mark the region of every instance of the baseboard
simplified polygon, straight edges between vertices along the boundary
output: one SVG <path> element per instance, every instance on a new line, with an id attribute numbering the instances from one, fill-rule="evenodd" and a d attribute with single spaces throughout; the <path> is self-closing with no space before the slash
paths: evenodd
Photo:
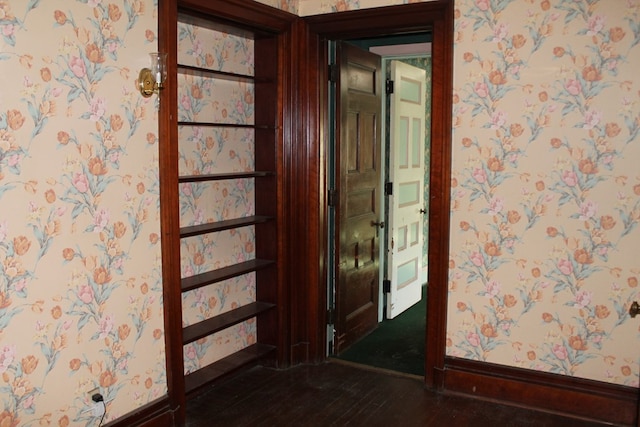
<path id="1" fill-rule="evenodd" d="M 559 375 L 461 359 L 447 357 L 445 361 L 444 380 L 444 393 L 458 394 L 541 411 L 560 414 L 574 418 L 597 422 L 607 425 L 635 426 L 638 413 L 638 389 Z"/>
<path id="2" fill-rule="evenodd" d="M 105 427 L 164 427 L 176 425 L 174 418 L 175 412 L 170 407 L 168 396 L 152 402 L 137 409 L 118 419 L 108 423 Z"/>

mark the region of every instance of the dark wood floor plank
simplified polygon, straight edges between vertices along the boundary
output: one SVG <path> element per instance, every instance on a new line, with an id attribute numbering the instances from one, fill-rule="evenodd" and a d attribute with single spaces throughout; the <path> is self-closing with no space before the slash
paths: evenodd
<path id="1" fill-rule="evenodd" d="M 595 427 L 599 424 L 457 396 L 437 394 L 424 389 L 422 379 L 418 377 L 392 374 L 333 361 L 324 364 L 299 366 L 284 370 L 256 367 L 214 386 L 191 399 L 187 405 L 187 427 L 231 426 L 236 427 L 285 426 L 323 426 L 410 427 L 415 426 L 438 427 L 443 426 L 504 427 Z"/>

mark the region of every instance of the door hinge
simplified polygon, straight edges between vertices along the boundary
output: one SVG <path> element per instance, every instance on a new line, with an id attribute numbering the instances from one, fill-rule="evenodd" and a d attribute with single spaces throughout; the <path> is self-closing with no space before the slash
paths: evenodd
<path id="1" fill-rule="evenodd" d="M 333 189 L 330 189 L 328 192 L 328 206 L 334 207 L 337 206 L 337 198 L 338 194 L 337 190 Z"/>
<path id="2" fill-rule="evenodd" d="M 335 311 L 332 307 L 331 309 L 328 309 L 326 315 L 327 324 L 330 325 L 336 324 L 335 323 Z"/>
<path id="3" fill-rule="evenodd" d="M 391 281 L 387 279 L 384 279 L 383 282 L 383 293 L 390 293 L 391 291 Z"/>
<path id="4" fill-rule="evenodd" d="M 337 82 L 338 76 L 338 69 L 337 65 L 334 63 L 328 65 L 328 80 L 333 83 Z"/>
<path id="5" fill-rule="evenodd" d="M 394 92 L 394 81 L 389 79 L 387 80 L 386 81 L 386 93 L 387 95 L 395 93 Z"/>
<path id="6" fill-rule="evenodd" d="M 387 195 L 388 196 L 393 195 L 393 182 L 386 182 L 384 187 L 385 191 L 385 195 Z"/>

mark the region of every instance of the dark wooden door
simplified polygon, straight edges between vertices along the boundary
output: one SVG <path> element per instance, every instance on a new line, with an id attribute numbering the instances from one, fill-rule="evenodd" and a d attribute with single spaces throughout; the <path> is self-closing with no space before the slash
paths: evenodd
<path id="1" fill-rule="evenodd" d="M 337 54 L 339 74 L 336 92 L 338 96 L 336 116 L 338 120 L 336 132 L 336 150 L 337 156 L 336 187 L 339 195 L 336 216 L 336 264 L 337 268 L 336 299 L 336 334 L 334 343 L 336 355 L 374 329 L 378 322 L 379 255 L 379 227 L 381 223 L 380 201 L 381 159 L 380 151 L 381 119 L 380 71 L 381 67 L 380 57 L 345 43 L 338 43 Z"/>

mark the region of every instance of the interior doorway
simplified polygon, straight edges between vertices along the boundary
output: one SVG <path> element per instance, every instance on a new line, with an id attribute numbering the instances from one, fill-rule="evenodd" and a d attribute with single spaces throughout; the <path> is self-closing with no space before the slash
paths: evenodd
<path id="1" fill-rule="evenodd" d="M 338 100 L 361 92 L 362 88 L 348 89 L 348 83 L 341 83 L 341 78 L 349 78 L 345 71 L 338 72 L 335 140 L 344 141 L 351 135 L 373 136 L 373 140 L 381 139 L 376 149 L 344 148 L 351 146 L 344 143 L 334 150 L 336 186 L 338 194 L 335 219 L 336 279 L 335 286 L 339 292 L 335 297 L 337 314 L 332 343 L 333 355 L 340 359 L 405 373 L 424 376 L 425 351 L 428 220 L 431 86 L 430 32 L 397 36 L 368 38 L 336 43 L 337 65 L 361 71 L 365 68 L 357 63 L 352 64 L 340 56 L 347 50 L 377 57 L 381 64 L 378 71 L 379 135 L 360 130 L 358 123 L 347 123 L 348 117 L 363 117 L 353 107 L 361 107 Z M 366 155 L 377 154 L 381 166 L 369 170 L 377 173 L 379 185 L 384 191 L 372 208 L 371 198 L 366 196 L 365 209 L 356 210 L 355 215 L 370 233 L 364 234 L 361 230 L 351 230 L 345 219 L 352 215 L 352 204 L 345 202 L 350 193 L 344 183 L 347 178 L 353 179 L 360 170 L 361 152 Z M 357 267 L 359 262 L 357 251 L 361 245 L 370 249 L 379 245 L 379 287 L 356 282 L 345 283 L 344 266 Z M 359 322 L 353 311 L 361 317 L 372 310 L 378 313 L 375 324 Z M 380 194 L 360 185 L 357 192 L 367 195 Z M 346 245 L 340 240 L 353 235 L 353 231 L 358 235 L 358 242 L 351 239 Z M 351 320 L 360 330 L 348 330 L 345 319 Z M 352 302 L 347 311 L 341 304 L 346 299 Z M 372 220 L 362 214 L 368 212 L 371 206 Z M 363 235 L 375 242 L 369 246 Z"/>
<path id="2" fill-rule="evenodd" d="M 430 31 L 433 35 L 432 102 L 435 107 L 432 112 L 430 178 L 429 223 L 429 247 L 434 249 L 429 251 L 428 287 L 426 300 L 427 310 L 424 382 L 426 387 L 441 388 L 445 362 L 450 193 L 451 173 L 450 173 L 452 93 L 453 3 L 449 0 L 434 0 L 434 1 L 360 10 L 336 14 L 304 17 L 309 29 L 310 42 L 307 58 L 312 70 L 318 70 L 317 78 L 313 76 L 309 79 L 311 100 L 317 98 L 320 108 L 313 117 L 318 119 L 319 126 L 315 134 L 319 137 L 321 164 L 320 196 L 317 207 L 321 227 L 326 232 L 329 228 L 327 220 L 331 193 L 327 187 L 327 177 L 331 156 L 328 147 L 328 137 L 331 123 L 326 112 L 329 97 L 326 83 L 329 77 L 328 62 L 328 44 L 330 40 L 342 40 Z M 320 253 L 324 282 L 333 270 L 328 254 L 330 243 L 326 238 Z M 326 310 L 330 295 L 320 282 L 319 287 L 311 291 L 319 303 L 318 310 Z M 333 354 L 325 338 L 331 333 L 331 313 L 327 312 L 323 322 L 316 325 L 327 332 L 319 337 L 325 340 L 325 354 Z"/>

